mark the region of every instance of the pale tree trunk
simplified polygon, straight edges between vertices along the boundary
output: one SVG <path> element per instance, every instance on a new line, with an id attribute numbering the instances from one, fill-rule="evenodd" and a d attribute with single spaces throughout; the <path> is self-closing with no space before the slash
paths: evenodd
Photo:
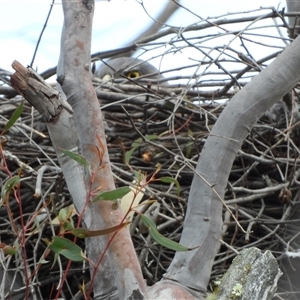
<path id="1" fill-rule="evenodd" d="M 224 198 L 225 190 L 234 159 L 244 140 L 257 120 L 263 115 L 265 111 L 278 101 L 295 86 L 300 79 L 300 39 L 298 38 L 288 46 L 275 60 L 232 98 L 218 119 L 209 136 L 202 151 L 197 165 L 188 200 L 188 207 L 180 243 L 189 247 L 201 246 L 197 249 L 187 252 L 177 252 L 171 264 L 165 277 L 169 280 L 178 282 L 187 287 L 191 288 L 193 292 L 198 298 L 206 292 L 206 288 L 209 281 L 212 265 L 217 251 L 221 233 L 222 219 L 222 209 L 223 205 L 219 198 Z"/>
<path id="2" fill-rule="evenodd" d="M 64 24 L 61 41 L 61 53 L 57 73 L 62 89 L 74 111 L 74 116 L 80 151 L 90 164 L 94 174 L 93 179 L 85 168 L 84 173 L 84 195 L 76 206 L 80 214 L 86 202 L 94 199 L 88 193 L 99 188 L 103 191 L 115 189 L 107 149 L 102 117 L 98 101 L 91 81 L 90 60 L 91 37 L 94 1 L 81 1 L 77 2 L 63 1 L 64 18 Z M 93 281 L 94 291 L 94 298 L 101 297 L 105 294 L 114 292 L 115 284 L 118 290 L 118 297 L 126 299 L 135 294 L 134 298 L 141 298 L 146 294 L 145 284 L 131 239 L 128 228 L 119 231 L 108 247 L 105 263 L 98 268 L 97 275 Z M 88 203 L 85 209 L 83 220 L 87 228 L 92 229 L 106 228 L 121 224 L 123 220 L 123 215 L 120 208 L 114 209 L 110 201 L 99 201 L 94 203 Z M 87 239 L 87 254 L 93 263 L 97 264 L 107 245 L 110 237 L 105 236 L 100 238 Z M 79 187 L 75 183 L 68 181 L 68 186 L 73 185 L 73 190 Z"/>

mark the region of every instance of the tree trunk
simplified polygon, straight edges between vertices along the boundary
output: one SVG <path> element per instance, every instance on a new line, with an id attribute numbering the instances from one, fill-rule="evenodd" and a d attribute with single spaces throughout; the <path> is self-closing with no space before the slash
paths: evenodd
<path id="1" fill-rule="evenodd" d="M 300 79 L 300 39 L 298 38 L 288 46 L 275 60 L 232 98 L 219 117 L 210 134 L 201 153 L 193 180 L 189 196 L 188 207 L 180 243 L 188 247 L 200 247 L 192 251 L 186 252 L 177 252 L 171 264 L 165 277 L 190 288 L 197 297 L 204 294 L 208 283 L 213 262 L 218 249 L 219 241 L 221 235 L 223 198 L 233 161 L 244 140 L 257 120 L 263 115 L 265 111 L 278 101 L 295 86 Z"/>

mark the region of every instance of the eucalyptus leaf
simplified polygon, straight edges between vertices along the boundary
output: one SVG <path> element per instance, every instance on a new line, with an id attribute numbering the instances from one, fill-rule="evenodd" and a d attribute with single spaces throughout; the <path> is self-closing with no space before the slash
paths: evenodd
<path id="1" fill-rule="evenodd" d="M 4 128 L 5 132 L 7 130 L 13 126 L 20 116 L 23 110 L 23 102 L 21 102 L 21 103 L 14 112 L 10 119 L 9 120 L 6 124 Z"/>
<path id="2" fill-rule="evenodd" d="M 151 236 L 156 242 L 165 247 L 172 250 L 177 251 L 186 251 L 190 250 L 189 248 L 185 247 L 180 244 L 169 239 L 165 237 L 161 234 L 158 231 L 155 224 L 151 219 L 146 216 L 142 214 L 141 216 L 140 216 L 143 223 L 149 230 L 149 232 Z"/>
<path id="3" fill-rule="evenodd" d="M 102 192 L 97 195 L 93 200 L 93 202 L 100 201 L 100 200 L 109 201 L 115 201 L 121 198 L 131 191 L 132 190 L 128 187 L 122 187 L 115 189 L 116 190 Z"/>
<path id="4" fill-rule="evenodd" d="M 160 181 L 166 183 L 174 183 L 176 186 L 176 194 L 179 195 L 180 193 L 180 186 L 179 182 L 175 179 L 171 177 L 162 177 L 158 179 Z"/>
<path id="5" fill-rule="evenodd" d="M 84 261 L 86 258 L 81 248 L 73 242 L 67 239 L 62 237 L 54 236 L 51 241 L 49 245 L 49 247 L 54 253 L 59 254 L 64 256 L 68 259 L 74 261 Z"/>

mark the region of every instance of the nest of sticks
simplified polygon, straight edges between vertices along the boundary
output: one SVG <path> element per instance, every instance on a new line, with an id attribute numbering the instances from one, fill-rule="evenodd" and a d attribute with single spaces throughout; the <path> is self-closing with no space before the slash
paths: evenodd
<path id="1" fill-rule="evenodd" d="M 158 88 L 149 84 L 102 83 L 95 78 L 95 86 L 105 117 L 108 149 L 117 187 L 132 185 L 133 170 L 140 171 L 149 178 L 154 174 L 157 180 L 150 182 L 144 191 L 140 202 L 146 201 L 141 211 L 154 217 L 158 230 L 165 236 L 177 242 L 180 238 L 190 187 L 194 174 L 193 170 L 212 127 L 225 106 L 227 101 L 202 101 L 195 89 L 176 86 Z M 254 246 L 264 250 L 270 250 L 278 259 L 285 273 L 279 283 L 278 295 L 287 293 L 296 295 L 299 290 L 296 279 L 299 274 L 287 260 L 283 254 L 285 250 L 294 251 L 299 248 L 297 237 L 300 220 L 298 207 L 299 189 L 298 148 L 300 141 L 297 131 L 287 131 L 291 116 L 283 103 L 278 103 L 274 109 L 260 119 L 249 134 L 235 160 L 229 177 L 225 200 L 228 206 L 248 234 L 243 233 L 224 207 L 224 226 L 221 247 L 213 268 L 211 278 L 212 282 L 224 274 L 237 252 L 246 247 Z M 47 247 L 46 241 L 58 232 L 60 224 L 54 222 L 61 208 L 68 207 L 72 202 L 44 123 L 40 115 L 25 101 L 21 117 L 15 125 L 1 135 L 1 186 L 15 175 L 21 176 L 21 185 L 17 194 L 12 192 L 0 207 L 1 228 L 2 262 L 6 274 L 14 274 L 29 282 L 31 288 L 44 299 L 54 294 L 62 272 L 69 261 L 60 256 L 60 261 L 53 264 L 54 254 L 45 252 Z M 145 278 L 150 285 L 159 280 L 168 267 L 175 253 L 155 243 L 139 221 L 139 216 L 135 215 L 131 227 L 131 232 Z M 74 298 L 83 282 L 89 282 L 89 272 L 86 264 L 72 263 L 63 290 L 66 299 Z M 22 100 L 19 96 L 12 97 L 13 91 L 7 88 L 1 99 L 1 132 Z M 180 194 L 176 189 L 176 185 L 159 181 L 159 177 L 173 177 L 180 185 Z M 15 255 L 5 255 L 9 246 L 17 249 Z M 234 92 L 228 91 L 218 98 L 229 99 Z M 84 250 L 84 239 L 76 241 Z M 49 262 L 41 265 L 41 257 Z M 23 259 L 27 259 L 27 267 L 25 271 Z"/>

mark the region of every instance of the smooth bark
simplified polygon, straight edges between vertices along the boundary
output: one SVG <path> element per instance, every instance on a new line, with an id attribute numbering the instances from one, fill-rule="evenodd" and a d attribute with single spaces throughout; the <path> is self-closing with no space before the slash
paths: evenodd
<path id="1" fill-rule="evenodd" d="M 89 201 L 93 198 L 89 192 L 99 189 L 105 191 L 115 189 L 114 181 L 112 176 L 106 143 L 103 122 L 98 100 L 92 84 L 90 66 L 91 35 L 94 1 L 81 1 L 77 2 L 63 1 L 63 8 L 65 16 L 61 42 L 61 53 L 58 68 L 58 80 L 68 100 L 74 111 L 74 117 L 80 152 L 87 160 L 91 166 L 93 173 L 92 177 L 86 169 L 84 178 L 86 197 L 81 201 Z M 87 246 L 88 255 L 95 265 L 105 250 L 104 246 L 110 241 L 109 247 L 107 251 L 110 265 L 110 269 L 103 270 L 103 265 L 99 267 L 97 275 L 93 283 L 95 298 L 103 296 L 103 288 L 112 293 L 116 283 L 119 299 L 128 299 L 132 294 L 141 298 L 146 294 L 145 284 L 131 239 L 128 228 L 119 231 L 111 242 L 109 236 L 102 237 L 100 243 L 92 238 Z M 119 208 L 113 209 L 112 203 L 108 201 L 99 201 L 95 203 L 89 203 L 84 214 L 85 225 L 90 229 L 97 229 L 115 226 L 123 222 L 123 214 Z"/>
<path id="2" fill-rule="evenodd" d="M 216 194 L 223 198 L 233 161 L 244 140 L 257 120 L 261 117 L 263 113 L 293 88 L 300 79 L 300 39 L 298 38 L 288 46 L 274 61 L 231 99 L 215 124 L 206 142 L 197 165 L 189 196 L 187 212 L 180 243 L 185 246 L 192 247 L 200 246 L 196 249 L 188 252 L 177 252 L 165 276 L 166 279 L 176 281 L 191 289 L 196 296 L 205 294 L 207 285 L 209 281 L 212 265 L 217 251 L 221 233 L 223 204 Z M 200 174 L 209 184 L 205 183 Z"/>

